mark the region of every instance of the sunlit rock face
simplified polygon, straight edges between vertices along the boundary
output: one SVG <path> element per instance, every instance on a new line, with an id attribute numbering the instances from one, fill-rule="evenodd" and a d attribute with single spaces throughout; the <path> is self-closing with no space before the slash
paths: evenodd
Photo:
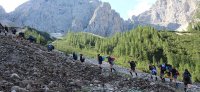
<path id="1" fill-rule="evenodd" d="M 14 12 L 10 13 L 10 20 L 12 21 L 19 26 L 29 26 L 35 28 L 39 30 L 44 31 L 51 33 L 65 33 L 70 30 L 71 31 L 85 31 L 93 33 L 104 36 L 108 36 L 115 32 L 120 32 L 124 30 L 124 22 L 121 18 L 118 13 L 111 9 L 110 5 L 107 3 L 102 3 L 101 1 L 97 0 L 29 0 L 31 1 L 25 3 L 16 9 Z"/>
<path id="2" fill-rule="evenodd" d="M 197 8 L 197 0 L 157 0 L 157 1 L 151 8 L 151 9 L 135 17 L 135 16 L 131 19 L 133 20 L 135 24 L 140 25 L 149 25 L 149 24 L 158 28 L 159 29 L 161 29 L 166 28 L 171 30 L 175 30 L 183 26 L 188 24 L 191 20 Z"/>

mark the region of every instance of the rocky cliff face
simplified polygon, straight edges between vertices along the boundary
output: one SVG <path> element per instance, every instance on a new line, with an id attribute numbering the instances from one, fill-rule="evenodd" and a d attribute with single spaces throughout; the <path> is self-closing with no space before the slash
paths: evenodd
<path id="1" fill-rule="evenodd" d="M 69 30 L 74 31 L 85 31 L 101 35 L 103 36 L 108 35 L 115 32 L 116 31 L 121 32 L 123 29 L 123 21 L 120 17 L 115 11 L 111 10 L 110 5 L 107 3 L 103 3 L 98 0 L 30 0 L 30 1 L 24 4 L 19 7 L 13 12 L 10 15 L 10 20 L 12 21 L 19 26 L 29 26 L 35 28 L 39 30 L 44 31 L 51 33 L 64 33 Z"/>
<path id="2" fill-rule="evenodd" d="M 0 23 L 4 25 L 7 25 L 14 26 L 14 22 L 13 24 L 9 19 L 8 21 L 8 14 L 7 14 L 2 6 L 0 6 Z"/>
<path id="3" fill-rule="evenodd" d="M 5 11 L 1 5 L 0 8 L 0 19 L 1 19 L 6 16 L 4 15 L 6 14 Z"/>
<path id="4" fill-rule="evenodd" d="M 102 3 L 101 5 L 96 8 L 92 17 L 90 21 L 89 20 L 89 25 L 87 27 L 86 31 L 90 32 L 91 29 L 94 33 L 105 35 L 103 36 L 110 36 L 108 35 L 113 34 L 117 32 L 121 32 L 124 31 L 125 27 L 124 29 L 124 22 L 123 20 L 118 13 L 117 13 L 113 10 L 111 10 L 111 7 L 109 3 Z M 108 30 L 112 30 L 113 31 L 108 31 Z"/>
<path id="5" fill-rule="evenodd" d="M 192 19 L 193 13 L 194 15 L 196 8 L 197 10 L 197 5 L 198 1 L 196 0 L 157 0 L 156 4 L 153 5 L 150 10 L 143 13 L 138 16 L 135 16 L 131 19 L 133 20 L 135 24 L 140 25 L 149 25 L 149 24 L 156 27 L 160 29 L 166 28 L 171 30 L 175 30 L 181 27 L 183 27 L 189 23 Z"/>

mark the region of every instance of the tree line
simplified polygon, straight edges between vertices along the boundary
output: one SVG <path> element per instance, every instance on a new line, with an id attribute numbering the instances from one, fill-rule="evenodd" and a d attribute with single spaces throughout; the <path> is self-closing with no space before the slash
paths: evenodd
<path id="1" fill-rule="evenodd" d="M 192 79 L 197 82 L 200 82 L 200 47 L 199 49 L 200 43 L 200 32 L 196 31 L 194 32 L 190 32 L 190 34 L 185 33 L 181 33 L 177 34 L 176 32 L 163 31 L 159 31 L 152 27 L 144 27 L 140 26 L 130 31 L 122 33 L 116 33 L 114 36 L 110 37 L 100 37 L 89 33 L 79 32 L 80 33 L 69 32 L 63 39 L 57 40 L 54 43 L 55 47 L 58 49 L 67 53 L 78 52 L 89 56 L 96 57 L 97 53 L 100 53 L 104 55 L 111 55 L 115 57 L 116 59 L 116 64 L 127 67 L 129 66 L 128 61 L 133 60 L 137 61 L 137 68 L 146 72 L 148 72 L 148 64 L 151 63 L 158 66 L 163 63 L 168 62 L 168 63 L 173 65 L 174 66 L 178 69 L 180 73 L 184 73 L 183 72 L 185 68 L 189 69 L 192 74 Z"/>

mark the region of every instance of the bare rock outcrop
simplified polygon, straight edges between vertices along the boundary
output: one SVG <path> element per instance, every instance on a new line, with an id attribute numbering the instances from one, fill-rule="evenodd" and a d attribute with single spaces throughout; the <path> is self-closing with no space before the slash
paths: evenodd
<path id="1" fill-rule="evenodd" d="M 151 9 L 137 16 L 133 16 L 132 20 L 133 20 L 136 25 L 150 25 L 155 27 L 159 29 L 166 29 L 164 28 L 171 30 L 176 30 L 179 28 L 179 30 L 183 30 L 179 27 L 182 27 L 187 28 L 185 27 L 183 26 L 187 26 L 189 22 L 193 19 L 193 15 L 194 15 L 198 7 L 199 0 L 158 0 L 157 1 L 151 8 Z"/>
<path id="2" fill-rule="evenodd" d="M 67 31 L 74 31 L 76 32 L 81 31 L 85 31 L 89 32 L 103 36 L 108 36 L 116 32 L 122 32 L 124 29 L 124 23 L 123 25 L 124 20 L 120 17 L 118 13 L 111 9 L 110 4 L 101 2 L 102 1 L 96 0 L 31 0 L 27 2 L 18 7 L 15 11 L 9 14 L 10 15 L 9 20 L 10 20 L 16 24 L 21 27 L 25 26 L 29 26 L 33 28 L 35 28 L 39 30 L 51 33 L 67 33 Z"/>

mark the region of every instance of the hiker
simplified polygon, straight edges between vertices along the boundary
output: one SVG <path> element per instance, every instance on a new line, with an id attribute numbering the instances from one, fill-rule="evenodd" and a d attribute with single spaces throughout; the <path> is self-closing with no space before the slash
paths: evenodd
<path id="1" fill-rule="evenodd" d="M 21 40 L 25 38 L 25 36 L 24 32 L 19 32 L 18 36 L 16 37 Z"/>
<path id="2" fill-rule="evenodd" d="M 98 53 L 97 58 L 100 70 L 101 69 L 103 68 L 101 66 L 103 61 L 104 61 L 102 56 L 99 54 Z"/>
<path id="3" fill-rule="evenodd" d="M 165 81 L 164 75 L 166 70 L 166 64 L 165 63 L 161 65 L 160 66 L 160 77 L 163 82 Z"/>
<path id="4" fill-rule="evenodd" d="M 167 78 L 171 79 L 170 80 L 171 83 L 172 81 L 172 74 L 171 73 L 172 69 L 172 65 L 166 63 L 165 66 L 166 64 L 166 68 Z"/>
<path id="5" fill-rule="evenodd" d="M 50 51 L 54 50 L 54 46 L 52 44 L 48 44 L 47 47 L 48 51 Z"/>
<path id="6" fill-rule="evenodd" d="M 73 54 L 73 59 L 76 60 L 78 59 L 78 57 L 76 53 L 74 51 Z"/>
<path id="7" fill-rule="evenodd" d="M 0 22 L 0 33 L 3 32 L 4 28 L 2 24 Z"/>
<path id="8" fill-rule="evenodd" d="M 36 43 L 36 38 L 31 35 L 30 34 L 27 40 L 29 40 L 30 43 L 34 43 L 32 42 Z"/>
<path id="9" fill-rule="evenodd" d="M 82 63 L 85 62 L 85 57 L 84 59 L 83 54 L 80 54 L 80 60 Z"/>
<path id="10" fill-rule="evenodd" d="M 131 65 L 130 74 L 133 76 L 132 72 L 135 72 L 136 77 L 137 75 L 137 74 L 135 70 L 136 66 L 136 65 L 135 61 L 131 61 L 131 63 L 129 60 L 130 67 Z"/>
<path id="11" fill-rule="evenodd" d="M 8 30 L 9 30 L 7 26 L 3 27 L 5 28 L 5 32 L 4 30 L 5 33 L 5 36 L 7 36 Z"/>
<path id="12" fill-rule="evenodd" d="M 185 69 L 184 73 L 183 74 L 183 80 L 185 87 L 184 89 L 185 91 L 186 92 L 187 88 L 189 88 L 189 84 L 192 84 L 191 77 L 192 77 L 189 71 L 187 70 L 189 69 Z"/>
<path id="13" fill-rule="evenodd" d="M 12 30 L 12 34 L 15 35 L 16 35 L 17 30 L 14 28 Z"/>
<path id="14" fill-rule="evenodd" d="M 173 79 L 176 84 L 177 88 L 178 87 L 178 83 L 176 81 L 178 77 L 179 73 L 177 69 L 174 67 L 173 67 L 171 71 Z"/>
<path id="15" fill-rule="evenodd" d="M 152 73 L 153 67 L 153 65 L 151 64 L 149 64 L 149 71 L 151 75 L 151 79 L 153 79 Z"/>
<path id="16" fill-rule="evenodd" d="M 115 71 L 116 73 L 116 71 L 113 67 L 115 58 L 110 56 L 106 57 L 108 58 L 108 61 L 110 65 L 110 68 L 111 72 Z"/>
<path id="17" fill-rule="evenodd" d="M 156 82 L 157 80 L 157 75 L 156 77 L 157 73 L 157 70 L 155 65 L 151 65 L 150 63 L 149 69 L 151 74 L 151 78 L 152 80 L 154 75 L 155 77 Z"/>

